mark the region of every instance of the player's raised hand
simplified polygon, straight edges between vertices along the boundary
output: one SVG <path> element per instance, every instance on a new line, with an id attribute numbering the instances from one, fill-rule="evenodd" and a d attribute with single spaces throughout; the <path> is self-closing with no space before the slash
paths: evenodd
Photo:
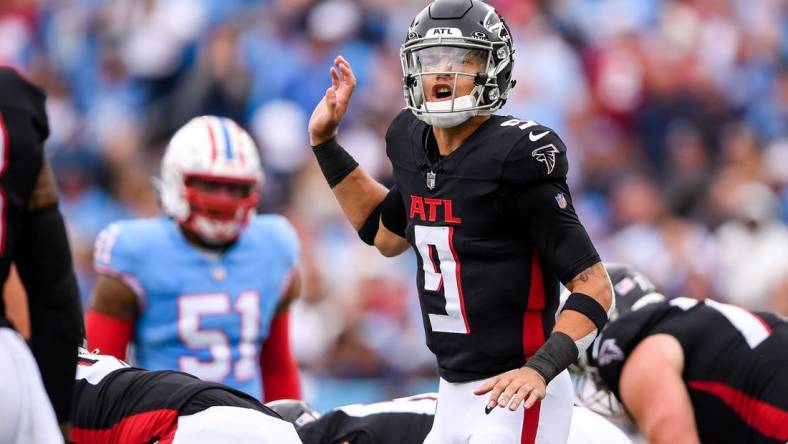
<path id="1" fill-rule="evenodd" d="M 356 85 L 356 80 L 349 62 L 341 56 L 337 56 L 334 62 L 336 66 L 330 68 L 332 84 L 326 91 L 325 95 L 315 108 L 311 116 L 308 127 L 311 145 L 314 146 L 322 143 L 334 137 L 338 126 L 347 111 L 353 91 Z"/>
<path id="2" fill-rule="evenodd" d="M 490 379 L 473 392 L 477 395 L 483 395 L 489 392 L 490 398 L 485 410 L 487 414 L 496 406 L 504 407 L 508 406 L 510 410 L 515 411 L 523 401 L 525 409 L 531 408 L 535 402 L 544 399 L 546 392 L 546 384 L 544 379 L 541 375 L 531 368 L 525 367 L 507 372 Z"/>

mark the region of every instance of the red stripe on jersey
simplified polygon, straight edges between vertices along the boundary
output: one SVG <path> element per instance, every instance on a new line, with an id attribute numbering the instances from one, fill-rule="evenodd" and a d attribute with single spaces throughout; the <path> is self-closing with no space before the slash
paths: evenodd
<path id="1" fill-rule="evenodd" d="M 440 274 L 440 278 L 436 292 L 440 293 L 443 283 L 443 276 L 441 272 L 438 268 L 433 256 L 433 251 L 437 248 L 433 245 L 427 245 L 428 256 L 434 273 Z M 467 324 L 466 327 L 467 330 Z"/>
<path id="2" fill-rule="evenodd" d="M 10 141 L 7 126 L 3 117 L 0 113 L 0 129 L 2 140 L 0 140 L 0 148 L 2 157 L 0 167 L 0 175 L 3 175 L 6 171 L 8 166 L 10 146 Z"/>
<path id="3" fill-rule="evenodd" d="M 215 138 L 210 119 L 207 117 L 203 117 L 204 121 L 207 127 L 211 144 L 212 154 L 211 160 L 212 164 L 215 163 L 217 155 L 217 150 Z"/>
<path id="4" fill-rule="evenodd" d="M 466 313 L 464 301 L 464 297 L 462 288 L 461 271 L 461 267 L 459 259 L 454 247 L 453 236 L 454 227 L 448 227 L 448 242 L 456 267 L 456 279 L 460 302 L 460 306 L 466 330 L 466 334 L 471 334 Z M 443 279 L 441 274 L 441 284 Z"/>
<path id="5" fill-rule="evenodd" d="M 541 401 L 537 401 L 530 409 L 526 409 L 524 413 L 521 434 L 521 444 L 534 444 L 536 441 L 536 437 L 538 429 Z"/>
<path id="6" fill-rule="evenodd" d="M 524 313 L 522 337 L 523 345 L 523 353 L 526 359 L 530 359 L 542 345 L 545 341 L 544 324 L 543 326 L 542 316 L 545 305 L 545 300 L 542 271 L 540 262 L 537 250 L 534 248 L 532 253 L 531 280 L 528 298 L 528 304 Z"/>
<path id="7" fill-rule="evenodd" d="M 147 442 L 151 442 L 154 437 L 158 437 L 157 443 L 162 444 L 171 443 L 177 428 L 178 411 L 173 409 L 160 409 L 133 415 L 124 418 L 109 429 L 88 429 L 76 427 L 71 427 L 72 441 L 76 443 L 115 444 L 137 444 Z"/>
<path id="8" fill-rule="evenodd" d="M 748 425 L 763 435 L 781 441 L 788 441 L 788 411 L 756 399 L 728 385 L 713 381 L 689 381 L 688 386 L 692 389 L 710 394 L 718 398 L 729 407 Z"/>
<path id="9" fill-rule="evenodd" d="M 7 169 L 9 161 L 10 141 L 7 126 L 3 117 L 0 113 L 0 152 L 0 163 L 0 175 L 4 175 Z M 0 217 L 3 219 L 0 219 L 0 255 L 5 255 L 7 233 L 6 229 L 7 213 L 7 196 L 5 191 L 0 187 Z"/>
<path id="10" fill-rule="evenodd" d="M 755 319 L 759 321 L 761 325 L 762 325 L 769 335 L 771 335 L 772 331 L 771 327 L 763 318 L 759 316 L 755 313 L 750 311 L 747 312 L 755 318 Z"/>

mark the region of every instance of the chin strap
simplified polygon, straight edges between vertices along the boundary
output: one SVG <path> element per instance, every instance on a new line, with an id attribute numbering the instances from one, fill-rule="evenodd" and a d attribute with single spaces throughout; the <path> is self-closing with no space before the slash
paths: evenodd
<path id="1" fill-rule="evenodd" d="M 474 99 L 472 95 L 466 95 L 455 99 L 436 102 L 424 102 L 420 108 L 419 113 L 415 114 L 417 118 L 432 126 L 440 128 L 449 128 L 457 126 L 463 123 L 472 117 L 478 115 L 478 109 L 469 109 L 474 107 Z"/>
<path id="2" fill-rule="evenodd" d="M 455 127 L 465 122 L 475 115 L 469 111 L 457 112 L 441 114 L 425 113 L 417 116 L 417 118 L 434 127 L 441 128 L 450 128 Z"/>

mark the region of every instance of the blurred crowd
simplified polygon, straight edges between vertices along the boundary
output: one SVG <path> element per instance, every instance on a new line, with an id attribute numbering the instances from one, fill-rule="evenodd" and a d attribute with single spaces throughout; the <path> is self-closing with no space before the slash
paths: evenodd
<path id="1" fill-rule="evenodd" d="M 414 281 L 415 259 L 411 254 L 388 260 L 360 241 L 343 216 L 309 151 L 306 128 L 309 115 L 329 84 L 328 69 L 336 53 L 347 57 L 360 81 L 339 139 L 366 169 L 384 183 L 390 182 L 390 166 L 385 156 L 384 135 L 389 121 L 403 107 L 399 48 L 411 19 L 428 2 L 421 0 L 0 0 L 0 63 L 14 66 L 47 90 L 51 132 L 47 148 L 58 180 L 85 306 L 93 286 L 92 247 L 97 232 L 112 220 L 158 215 L 157 195 L 151 180 L 169 135 L 195 115 L 213 114 L 231 117 L 250 131 L 260 147 L 266 174 L 261 211 L 284 213 L 297 227 L 303 243 L 304 293 L 292 316 L 294 349 L 307 377 L 307 393 L 319 407 L 408 393 L 408 384 L 435 380 L 435 363 L 426 347 Z M 780 0 L 491 0 L 511 25 L 516 49 L 515 87 L 502 113 L 538 121 L 557 130 L 569 148 L 573 200 L 604 260 L 631 262 L 649 275 L 666 294 L 715 299 L 788 314 L 788 4 Z M 374 378 L 362 394 L 351 393 L 361 378 Z M 309 383 L 331 379 L 336 385 Z"/>

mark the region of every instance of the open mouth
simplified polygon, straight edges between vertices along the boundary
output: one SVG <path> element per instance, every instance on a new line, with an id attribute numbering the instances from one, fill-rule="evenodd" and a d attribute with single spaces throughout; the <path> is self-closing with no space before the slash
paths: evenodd
<path id="1" fill-rule="evenodd" d="M 450 100 L 452 97 L 452 87 L 448 84 L 435 84 L 432 89 L 432 96 L 435 101 L 439 101 Z"/>

